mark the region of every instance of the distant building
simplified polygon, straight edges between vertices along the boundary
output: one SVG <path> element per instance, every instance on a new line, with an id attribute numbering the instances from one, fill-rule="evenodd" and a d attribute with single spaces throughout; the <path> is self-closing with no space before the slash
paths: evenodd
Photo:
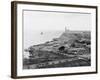
<path id="1" fill-rule="evenodd" d="M 69 29 L 65 27 L 65 32 L 68 32 L 69 30 Z"/>

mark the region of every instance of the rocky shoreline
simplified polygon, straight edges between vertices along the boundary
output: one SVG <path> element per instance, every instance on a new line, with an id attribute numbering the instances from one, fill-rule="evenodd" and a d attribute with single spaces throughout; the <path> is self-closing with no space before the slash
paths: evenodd
<path id="1" fill-rule="evenodd" d="M 63 67 L 67 67 L 84 66 L 90 66 L 91 64 L 91 33 L 88 31 L 72 31 L 68 30 L 66 31 L 58 38 L 54 38 L 52 41 L 48 41 L 42 44 L 35 45 L 31 46 L 27 49 L 24 50 L 27 52 L 29 52 L 30 56 L 29 54 L 29 59 L 24 59 L 23 66 L 24 64 L 24 69 L 31 69 L 46 68 Z M 32 67 L 32 65 L 35 65 L 35 67 Z M 65 62 L 63 60 L 64 58 Z M 51 64 L 51 65 L 48 64 L 52 63 Z"/>

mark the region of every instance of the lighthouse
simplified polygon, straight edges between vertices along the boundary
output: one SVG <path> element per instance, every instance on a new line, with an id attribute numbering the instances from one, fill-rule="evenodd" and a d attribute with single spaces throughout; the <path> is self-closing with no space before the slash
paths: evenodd
<path id="1" fill-rule="evenodd" d="M 68 32 L 70 30 L 66 28 L 67 27 L 65 25 L 65 32 Z"/>

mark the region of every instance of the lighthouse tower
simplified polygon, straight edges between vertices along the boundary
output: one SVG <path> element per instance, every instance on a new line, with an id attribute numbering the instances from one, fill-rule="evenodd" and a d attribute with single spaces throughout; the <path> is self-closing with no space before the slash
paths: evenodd
<path id="1" fill-rule="evenodd" d="M 65 32 L 68 32 L 69 31 L 65 26 Z"/>

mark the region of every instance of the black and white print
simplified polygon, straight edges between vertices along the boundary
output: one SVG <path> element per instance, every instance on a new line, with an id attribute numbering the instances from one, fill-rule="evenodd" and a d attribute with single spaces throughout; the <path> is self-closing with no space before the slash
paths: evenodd
<path id="1" fill-rule="evenodd" d="M 34 69 L 47 68 L 51 68 L 72 67 L 76 67 L 91 66 L 91 13 L 70 12 L 51 11 L 35 10 L 34 10 L 23 10 L 23 32 L 22 30 L 23 38 L 23 69 Z"/>

